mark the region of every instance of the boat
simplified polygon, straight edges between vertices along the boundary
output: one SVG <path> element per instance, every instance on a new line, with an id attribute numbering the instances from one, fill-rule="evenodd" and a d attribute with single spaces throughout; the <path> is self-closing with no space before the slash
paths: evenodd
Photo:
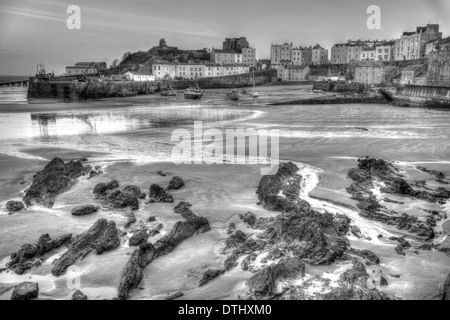
<path id="1" fill-rule="evenodd" d="M 231 92 L 226 94 L 228 99 L 236 101 L 240 99 L 241 96 L 240 95 L 237 90 L 238 89 L 235 89 Z"/>
<path id="2" fill-rule="evenodd" d="M 161 90 L 161 96 L 175 96 L 177 95 L 177 91 L 170 86 L 169 87 Z"/>
<path id="3" fill-rule="evenodd" d="M 150 95 L 155 93 L 155 89 L 152 85 L 151 87 L 147 89 L 145 93 L 146 95 Z"/>
<path id="4" fill-rule="evenodd" d="M 117 93 L 117 96 L 120 97 L 133 97 L 137 95 L 139 93 L 136 91 L 132 91 L 125 89 L 123 89 Z"/>
<path id="5" fill-rule="evenodd" d="M 185 99 L 193 99 L 195 100 L 200 99 L 203 97 L 204 93 L 204 91 L 200 89 L 197 85 L 197 87 L 191 87 L 187 89 L 186 90 L 184 93 Z"/>

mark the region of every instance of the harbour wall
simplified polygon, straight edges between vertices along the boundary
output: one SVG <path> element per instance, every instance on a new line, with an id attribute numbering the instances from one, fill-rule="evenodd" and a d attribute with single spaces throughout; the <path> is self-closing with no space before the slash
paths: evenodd
<path id="1" fill-rule="evenodd" d="M 237 75 L 191 80 L 158 81 L 150 82 L 136 82 L 132 81 L 118 82 L 111 81 L 105 82 L 97 82 L 93 81 L 87 82 L 59 82 L 55 81 L 49 82 L 42 82 L 35 78 L 31 78 L 28 90 L 28 97 L 29 101 L 41 99 L 58 100 L 66 102 L 101 99 L 115 97 L 123 90 L 134 91 L 140 94 L 146 94 L 153 87 L 157 92 L 164 88 L 171 87 L 177 90 L 183 90 L 197 84 L 203 89 L 241 88 L 253 85 L 253 74 L 249 73 Z M 272 78 L 276 77 L 276 70 L 255 71 L 254 77 L 256 85 L 263 85 L 271 82 Z"/>

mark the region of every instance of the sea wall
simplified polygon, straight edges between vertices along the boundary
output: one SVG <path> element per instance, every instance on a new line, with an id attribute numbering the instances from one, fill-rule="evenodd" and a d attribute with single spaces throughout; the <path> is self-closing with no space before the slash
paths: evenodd
<path id="1" fill-rule="evenodd" d="M 121 90 L 135 91 L 139 94 L 146 94 L 151 87 L 155 88 L 157 92 L 171 85 L 174 89 L 183 90 L 193 85 L 198 85 L 203 89 L 237 88 L 251 86 L 253 85 L 253 74 L 241 74 L 229 76 L 210 78 L 206 78 L 195 80 L 167 81 L 143 82 L 135 82 L 131 81 L 123 82 L 89 82 L 85 83 L 81 82 L 77 83 L 69 82 L 41 82 L 35 78 L 31 79 L 28 91 L 28 100 L 45 99 L 58 100 L 66 102 L 85 100 L 90 100 L 116 97 Z M 255 81 L 256 85 L 263 85 L 271 82 L 273 77 L 276 77 L 276 70 L 255 71 Z"/>
<path id="2" fill-rule="evenodd" d="M 437 107 L 450 108 L 450 87 L 442 86 L 424 86 L 409 85 L 402 87 L 398 87 L 393 95 L 393 100 L 394 104 L 401 106 L 412 107 Z"/>
<path id="3" fill-rule="evenodd" d="M 362 104 L 360 103 L 369 104 L 382 104 L 387 103 L 386 98 L 379 91 L 375 90 L 371 90 L 369 91 L 365 91 L 361 93 L 339 93 L 334 95 L 330 95 L 312 98 L 276 103 L 271 105 L 307 105 L 330 104 Z"/>
<path id="4" fill-rule="evenodd" d="M 313 86 L 313 90 L 320 90 L 328 92 L 344 93 L 347 92 L 363 92 L 365 87 L 363 86 L 365 85 L 355 84 L 350 84 L 334 82 L 315 82 Z"/>

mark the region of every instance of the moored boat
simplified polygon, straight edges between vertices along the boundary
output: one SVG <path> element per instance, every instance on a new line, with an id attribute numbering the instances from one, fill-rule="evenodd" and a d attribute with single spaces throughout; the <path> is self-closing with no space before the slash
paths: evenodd
<path id="1" fill-rule="evenodd" d="M 123 89 L 117 93 L 117 96 L 120 97 L 133 97 L 137 95 L 139 93 L 136 91 L 132 91 L 125 89 Z"/>
<path id="2" fill-rule="evenodd" d="M 184 94 L 185 98 L 188 99 L 194 99 L 194 100 L 203 98 L 204 92 L 205 91 L 201 90 L 198 86 L 196 87 L 191 87 L 187 89 L 186 90 Z"/>
<path id="3" fill-rule="evenodd" d="M 162 89 L 161 92 L 161 96 L 175 96 L 177 95 L 177 91 L 171 87 L 167 87 L 169 88 Z"/>
<path id="4" fill-rule="evenodd" d="M 240 95 L 238 91 L 236 90 L 238 89 L 235 89 L 231 92 L 226 94 L 228 99 L 236 101 L 240 99 L 241 96 Z"/>

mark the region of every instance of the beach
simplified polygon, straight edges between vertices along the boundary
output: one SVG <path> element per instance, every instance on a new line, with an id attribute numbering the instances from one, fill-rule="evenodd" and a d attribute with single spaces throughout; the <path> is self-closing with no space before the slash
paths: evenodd
<path id="1" fill-rule="evenodd" d="M 208 90 L 203 100 L 191 102 L 178 97 L 142 96 L 131 98 L 69 104 L 0 104 L 0 181 L 0 269 L 5 267 L 11 254 L 18 251 L 23 244 L 36 243 L 43 233 L 55 238 L 69 233 L 76 235 L 83 233 L 101 218 L 114 221 L 119 229 L 124 232 L 118 249 L 99 255 L 90 254 L 76 264 L 83 292 L 91 299 L 111 299 L 116 297 L 125 266 L 136 248 L 130 247 L 128 241 L 134 230 L 142 226 L 152 229 L 159 224 L 163 225 L 161 232 L 148 240 L 153 244 L 165 236 L 181 218 L 174 211 L 174 206 L 180 202 L 190 202 L 193 213 L 208 220 L 212 230 L 191 237 L 180 244 L 169 254 L 159 257 L 144 269 L 144 278 L 130 299 L 163 299 L 169 294 L 183 292 L 181 299 L 234 299 L 247 295 L 246 281 L 253 273 L 236 267 L 203 286 L 197 286 L 205 270 L 221 267 L 226 257 L 222 253 L 228 236 L 227 228 L 231 222 L 245 234 L 258 234 L 238 216 L 251 211 L 258 218 L 276 217 L 279 213 L 265 209 L 260 205 L 256 192 L 261 179 L 261 164 L 173 164 L 170 154 L 177 143 L 170 138 L 175 129 L 193 130 L 194 122 L 202 121 L 204 129 L 231 129 L 280 130 L 280 162 L 295 162 L 302 177 L 299 199 L 307 201 L 317 212 L 346 215 L 361 231 L 363 238 L 348 234 L 351 247 L 360 250 L 370 250 L 380 258 L 380 266 L 390 285 L 378 289 L 397 299 L 438 299 L 441 288 L 450 270 L 450 256 L 437 250 L 409 250 L 405 256 L 395 253 L 397 243 L 388 238 L 405 236 L 412 245 L 423 243 L 414 234 L 362 217 L 357 202 L 346 190 L 352 183 L 348 176 L 349 171 L 356 166 L 359 158 L 366 156 L 393 161 L 408 181 L 425 181 L 429 188 L 450 188 L 446 185 L 437 185 L 430 175 L 416 169 L 421 166 L 450 175 L 450 113 L 444 110 L 400 108 L 384 104 L 269 106 L 270 103 L 317 96 L 308 86 L 258 87 L 261 96 L 258 100 L 233 102 L 224 100 L 226 90 Z M 53 208 L 46 208 L 38 204 L 10 216 L 5 208 L 7 201 L 23 199 L 25 190 L 33 183 L 33 173 L 43 169 L 56 156 L 67 162 L 86 158 L 88 165 L 101 168 L 102 174 L 89 178 L 82 175 L 68 191 L 57 196 Z M 148 193 L 151 185 L 167 186 L 176 175 L 186 182 L 183 188 L 171 192 L 175 203 L 149 203 L 140 200 L 139 209 L 134 211 L 137 222 L 129 229 L 124 228 L 127 218 L 126 211 L 107 208 L 92 192 L 97 184 L 117 180 L 121 187 L 133 185 Z M 37 281 L 41 287 L 39 299 L 70 299 L 73 289 L 67 282 L 74 276 L 71 272 L 57 278 L 51 274 L 52 263 L 66 250 L 62 247 L 47 256 L 43 264 L 19 276 L 10 271 L 0 272 L 0 299 L 9 300 L 14 285 L 24 281 Z M 404 204 L 384 203 L 389 209 L 424 218 L 432 211 L 450 213 L 449 204 L 438 204 L 405 197 L 399 198 L 377 191 L 379 200 L 389 197 Z M 302 280 L 302 286 L 315 277 L 330 278 L 333 284 L 348 266 L 349 261 L 337 261 L 329 265 L 306 265 L 306 278 Z M 96 214 L 80 217 L 71 215 L 72 208 L 90 204 L 102 207 Z M 305 286 L 306 298 L 312 299 L 330 289 L 317 284 Z M 434 241 L 439 244 L 447 241 L 448 229 L 443 218 L 434 229 L 439 232 Z M 156 221 L 149 223 L 149 217 L 156 217 Z"/>

